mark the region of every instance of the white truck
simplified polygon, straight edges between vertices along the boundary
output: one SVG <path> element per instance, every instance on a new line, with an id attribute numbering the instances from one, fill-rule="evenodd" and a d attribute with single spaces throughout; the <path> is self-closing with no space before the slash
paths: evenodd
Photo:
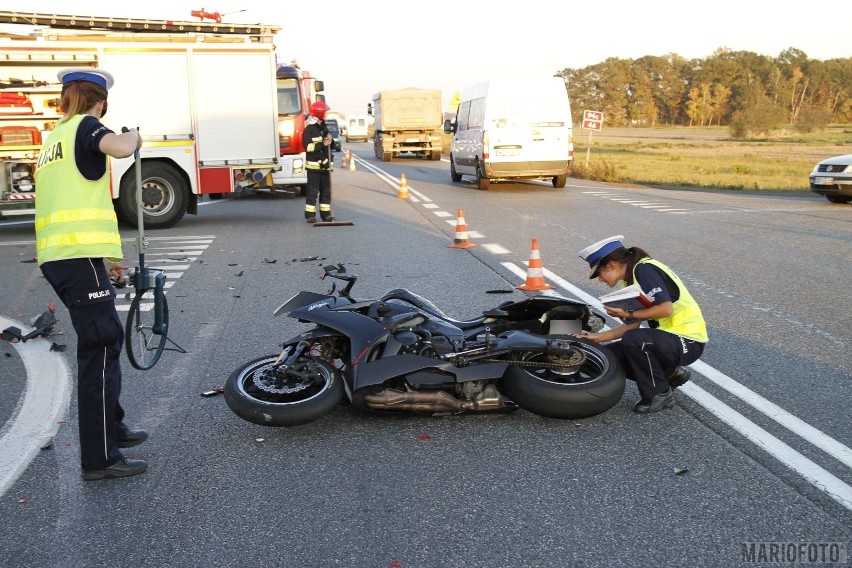
<path id="1" fill-rule="evenodd" d="M 34 172 L 40 145 L 61 115 L 58 105 L 61 89 L 56 72 L 67 67 L 103 67 L 115 76 L 115 84 L 109 93 L 109 109 L 102 121 L 117 133 L 123 126 L 138 127 L 145 143 L 141 149 L 144 217 L 147 228 L 167 228 L 178 222 L 187 213 L 197 213 L 197 203 L 205 193 L 214 198 L 228 193 L 273 186 L 272 175 L 280 164 L 274 35 L 280 28 L 275 26 L 84 17 L 0 12 L 0 23 L 28 26 L 32 33 L 0 34 L 0 216 L 34 214 L 35 193 Z M 132 158 L 110 161 L 111 189 L 118 218 L 131 225 L 136 223 L 135 179 Z"/>
<path id="2" fill-rule="evenodd" d="M 373 95 L 372 103 L 368 107 L 368 113 L 374 117 L 374 146 L 375 156 L 383 161 L 390 161 L 401 153 L 410 153 L 433 160 L 440 160 L 442 149 L 441 131 L 443 120 L 441 90 L 408 88 L 404 89 L 382 91 Z"/>

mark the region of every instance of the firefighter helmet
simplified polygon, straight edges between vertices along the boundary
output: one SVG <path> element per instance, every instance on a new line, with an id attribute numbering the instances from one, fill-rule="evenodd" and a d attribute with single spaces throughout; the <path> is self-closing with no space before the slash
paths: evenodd
<path id="1" fill-rule="evenodd" d="M 324 120 L 326 114 L 331 108 L 324 102 L 314 102 L 310 107 L 310 115 L 320 119 L 320 120 Z"/>

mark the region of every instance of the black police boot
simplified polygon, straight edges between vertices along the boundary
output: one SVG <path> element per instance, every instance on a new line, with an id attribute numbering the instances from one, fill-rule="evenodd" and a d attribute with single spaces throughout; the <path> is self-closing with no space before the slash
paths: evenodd
<path id="1" fill-rule="evenodd" d="M 120 448 L 129 448 L 140 444 L 147 440 L 148 436 L 147 432 L 143 430 L 126 430 L 128 431 L 118 433 L 117 446 Z"/>
<path id="2" fill-rule="evenodd" d="M 87 481 L 126 477 L 137 475 L 146 471 L 147 467 L 147 463 L 142 460 L 132 460 L 122 457 L 118 462 L 106 468 L 97 470 L 83 470 L 82 475 L 83 480 Z"/>
<path id="3" fill-rule="evenodd" d="M 687 369 L 683 367 L 676 367 L 674 371 L 667 377 L 667 381 L 672 389 L 676 389 L 689 381 L 691 377 L 691 372 Z"/>
<path id="4" fill-rule="evenodd" d="M 312 224 L 317 222 L 316 218 L 314 217 L 307 217 L 306 220 L 307 223 Z"/>
<path id="5" fill-rule="evenodd" d="M 633 411 L 639 413 L 648 413 L 660 411 L 665 408 L 671 408 L 674 404 L 674 397 L 671 388 L 664 392 L 653 396 L 650 401 L 638 401 L 633 408 Z"/>

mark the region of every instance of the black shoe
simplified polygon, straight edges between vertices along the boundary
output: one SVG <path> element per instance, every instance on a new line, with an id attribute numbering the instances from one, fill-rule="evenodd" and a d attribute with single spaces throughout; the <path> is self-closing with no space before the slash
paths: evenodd
<path id="1" fill-rule="evenodd" d="M 129 430 L 122 434 L 119 433 L 117 444 L 119 448 L 129 448 L 140 444 L 147 440 L 148 436 L 147 432 L 143 430 Z"/>
<path id="2" fill-rule="evenodd" d="M 306 218 L 306 222 L 310 224 L 316 223 L 317 221 L 315 217 L 309 217 L 311 218 Z"/>
<path id="3" fill-rule="evenodd" d="M 98 480 L 133 476 L 145 472 L 147 468 L 147 463 L 142 460 L 132 460 L 122 457 L 118 462 L 106 468 L 97 470 L 83 470 L 82 477 L 84 481 Z"/>
<path id="4" fill-rule="evenodd" d="M 322 218 L 322 221 L 325 222 L 332 222 L 336 219 L 332 216 L 330 216 L 326 218 Z"/>
<path id="5" fill-rule="evenodd" d="M 668 389 L 664 392 L 653 396 L 651 400 L 646 402 L 641 400 L 634 405 L 633 411 L 639 413 L 647 413 L 660 411 L 665 408 L 671 408 L 674 404 L 674 397 L 671 389 Z"/>
<path id="6" fill-rule="evenodd" d="M 689 381 L 691 377 L 691 372 L 687 369 L 683 367 L 677 367 L 672 373 L 672 374 L 667 377 L 667 381 L 672 389 L 676 389 Z"/>

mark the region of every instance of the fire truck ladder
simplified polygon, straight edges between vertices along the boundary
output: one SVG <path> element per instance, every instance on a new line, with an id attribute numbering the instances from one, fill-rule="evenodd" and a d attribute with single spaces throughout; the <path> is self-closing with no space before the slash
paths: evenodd
<path id="1" fill-rule="evenodd" d="M 247 35 L 252 37 L 253 41 L 271 42 L 274 35 L 282 27 L 259 24 L 236 24 L 198 21 L 193 22 L 165 20 L 132 19 L 105 17 L 26 13 L 15 11 L 0 11 L 0 23 L 34 26 L 43 26 L 51 28 L 78 30 L 100 30 L 116 32 L 181 33 L 197 33 L 227 35 Z"/>

